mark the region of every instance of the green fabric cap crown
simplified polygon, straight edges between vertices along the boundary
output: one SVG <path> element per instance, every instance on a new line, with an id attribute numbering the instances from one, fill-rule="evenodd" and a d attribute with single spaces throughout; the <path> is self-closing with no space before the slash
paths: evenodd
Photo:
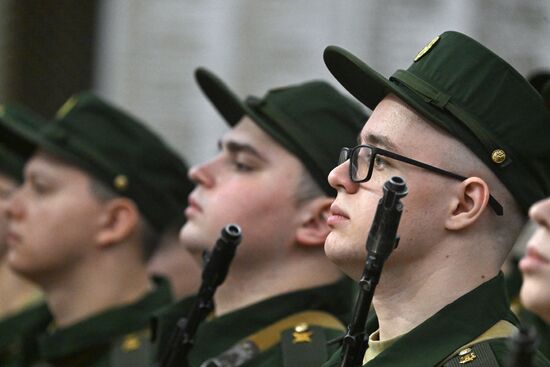
<path id="1" fill-rule="evenodd" d="M 457 32 L 446 32 L 434 39 L 421 50 L 407 70 L 398 70 L 387 80 L 349 52 L 336 46 L 328 46 L 324 52 L 324 60 L 330 71 L 346 89 L 372 110 L 388 94 L 393 93 L 430 121 L 443 128 L 471 149 L 501 180 L 526 213 L 532 203 L 550 195 L 550 114 L 545 108 L 540 94 L 512 67 L 491 51 L 469 37 Z"/>
<path id="2" fill-rule="evenodd" d="M 197 81 L 202 90 L 230 126 L 234 126 L 246 115 L 275 140 L 302 162 L 310 174 L 327 195 L 334 196 L 336 191 L 327 183 L 328 172 L 337 165 L 338 155 L 342 147 L 355 145 L 356 138 L 368 117 L 358 104 L 342 95 L 326 82 L 320 81 L 313 81 L 302 84 L 272 89 L 262 99 L 251 96 L 243 101 L 232 92 L 223 81 L 206 69 L 198 68 L 195 73 Z"/>
<path id="3" fill-rule="evenodd" d="M 174 218 L 180 215 L 186 204 L 187 196 L 193 187 L 187 176 L 187 167 L 180 157 L 174 152 L 155 134 L 138 120 L 90 93 L 85 92 L 70 98 L 59 110 L 55 119 L 39 128 L 27 128 L 21 125 L 9 125 L 13 131 L 33 144 L 78 166 L 105 184 L 119 194 L 130 198 L 135 201 L 142 214 L 158 231 L 162 231 Z"/>
<path id="4" fill-rule="evenodd" d="M 6 126 L 9 124 L 22 125 L 26 125 L 32 127 L 36 127 L 46 123 L 46 120 L 36 114 L 25 107 L 13 104 L 0 106 L 0 172 L 7 175 L 20 182 L 22 181 L 22 174 L 24 165 L 31 151 L 31 145 L 11 132 Z"/>
<path id="5" fill-rule="evenodd" d="M 19 182 L 23 181 L 22 180 L 22 172 L 25 161 L 24 157 L 18 154 L 1 143 L 0 144 L 0 174 L 3 174 Z"/>
<path id="6" fill-rule="evenodd" d="M 544 85 L 544 86 L 541 92 L 542 95 L 544 99 L 546 107 L 550 110 L 550 81 Z"/>
<path id="7" fill-rule="evenodd" d="M 538 71 L 528 76 L 527 79 L 532 86 L 541 94 L 546 105 L 547 109 L 550 109 L 550 71 Z"/>

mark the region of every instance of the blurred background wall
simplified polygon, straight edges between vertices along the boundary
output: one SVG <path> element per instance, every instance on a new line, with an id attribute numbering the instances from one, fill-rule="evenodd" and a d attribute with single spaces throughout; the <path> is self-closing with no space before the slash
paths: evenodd
<path id="1" fill-rule="evenodd" d="M 193 71 L 198 66 L 205 66 L 218 74 L 240 95 L 262 95 L 269 88 L 321 77 L 337 84 L 322 63 L 322 51 L 330 43 L 349 49 L 386 77 L 398 68 L 406 68 L 420 49 L 437 34 L 450 29 L 461 31 L 477 39 L 496 52 L 525 75 L 540 69 L 550 69 L 550 0 L 226 0 L 0 0 L 0 102 L 19 101 L 49 117 L 72 93 L 84 89 L 91 89 L 132 112 L 154 128 L 192 164 L 202 161 L 215 152 L 217 139 L 226 129 L 225 124 L 201 94 L 193 79 Z"/>
<path id="2" fill-rule="evenodd" d="M 95 54 L 98 44 L 95 39 L 99 3 L 95 1 L 47 0 L 36 1 L 30 0 L 0 0 L 0 103 L 18 101 L 47 116 L 51 116 L 73 92 L 92 87 L 95 76 Z"/>

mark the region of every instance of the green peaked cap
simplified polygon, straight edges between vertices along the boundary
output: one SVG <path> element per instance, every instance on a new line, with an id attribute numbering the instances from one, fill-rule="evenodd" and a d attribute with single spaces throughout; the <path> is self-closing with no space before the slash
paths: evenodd
<path id="1" fill-rule="evenodd" d="M 27 142 L 11 132 L 7 125 L 26 125 L 32 127 L 38 127 L 48 121 L 27 108 L 16 104 L 9 104 L 0 107 L 0 172 L 5 174 L 20 182 L 22 181 L 22 174 L 24 165 L 29 156 L 32 151 L 32 146 Z"/>
<path id="2" fill-rule="evenodd" d="M 31 128 L 20 125 L 10 125 L 12 131 L 29 142 L 76 165 L 121 195 L 133 199 L 143 215 L 159 232 L 181 214 L 186 204 L 187 196 L 193 187 L 187 176 L 187 167 L 184 161 L 154 133 L 136 118 L 109 104 L 91 93 L 84 92 L 70 98 L 59 110 L 54 120 L 38 128 Z"/>
<path id="3" fill-rule="evenodd" d="M 263 130 L 303 163 L 310 174 L 327 195 L 335 197 L 335 190 L 328 185 L 327 177 L 330 171 L 337 165 L 340 149 L 345 146 L 353 146 L 361 129 L 368 117 L 365 111 L 355 102 L 344 96 L 325 81 L 313 81 L 269 90 L 263 98 L 251 96 L 243 100 L 230 90 L 227 85 L 211 72 L 203 68 L 198 68 L 195 73 L 196 80 L 202 90 L 230 126 L 236 125 L 245 115 L 249 117 Z"/>
<path id="4" fill-rule="evenodd" d="M 393 93 L 434 124 L 441 127 L 472 150 L 496 175 L 512 194 L 525 213 L 534 202 L 550 195 L 550 115 L 545 107 L 541 96 L 515 69 L 494 53 L 473 39 L 461 33 L 449 31 L 435 38 L 419 52 L 407 70 L 398 70 L 388 80 L 351 53 L 336 46 L 328 46 L 324 52 L 324 60 L 329 70 L 346 89 L 372 110 L 388 94 Z"/>

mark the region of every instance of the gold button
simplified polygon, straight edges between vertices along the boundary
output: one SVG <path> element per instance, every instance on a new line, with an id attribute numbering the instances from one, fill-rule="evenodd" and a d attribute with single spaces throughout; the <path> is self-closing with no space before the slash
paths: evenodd
<path id="1" fill-rule="evenodd" d="M 303 333 L 309 330 L 309 325 L 307 323 L 303 322 L 298 324 L 297 324 L 294 329 L 296 333 Z"/>
<path id="2" fill-rule="evenodd" d="M 139 338 L 134 334 L 130 334 L 125 336 L 123 341 L 122 344 L 122 348 L 125 352 L 129 352 L 134 350 L 139 349 L 141 343 L 140 342 Z"/>
<path id="3" fill-rule="evenodd" d="M 471 352 L 471 348 L 466 348 L 462 350 L 457 354 L 460 356 L 462 356 Z"/>
<path id="4" fill-rule="evenodd" d="M 495 149 L 492 153 L 491 157 L 493 161 L 494 162 L 498 164 L 503 163 L 506 158 L 506 153 L 501 149 Z"/>
<path id="5" fill-rule="evenodd" d="M 128 185 L 128 180 L 127 176 L 123 175 L 117 175 L 114 179 L 113 183 L 115 188 L 120 191 L 123 191 L 127 189 Z"/>

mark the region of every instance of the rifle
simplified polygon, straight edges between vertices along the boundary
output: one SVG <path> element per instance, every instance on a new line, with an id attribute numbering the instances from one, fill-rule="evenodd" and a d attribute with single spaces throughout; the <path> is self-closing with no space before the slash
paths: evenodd
<path id="1" fill-rule="evenodd" d="M 528 327 L 522 323 L 519 328 L 510 338 L 508 343 L 509 349 L 509 353 L 506 366 L 509 367 L 534 367 L 534 357 L 536 353 L 538 342 L 536 332 L 532 327 Z"/>
<path id="2" fill-rule="evenodd" d="M 235 254 L 236 247 L 241 242 L 241 230 L 239 226 L 235 224 L 229 224 L 221 230 L 221 235 L 218 239 L 211 253 L 204 256 L 205 260 L 205 264 L 202 273 L 202 282 L 197 295 L 197 299 L 187 318 L 182 318 L 178 321 L 167 350 L 155 367 L 165 367 L 188 366 L 188 362 L 187 357 L 193 346 L 195 335 L 199 325 L 214 309 L 213 296 L 218 286 L 222 284 L 226 277 L 231 262 Z"/>
<path id="3" fill-rule="evenodd" d="M 341 357 L 341 367 L 354 367 L 361 366 L 368 342 L 368 337 L 366 333 L 366 322 L 376 285 L 378 284 L 384 263 L 398 243 L 397 230 L 403 209 L 400 199 L 408 194 L 406 183 L 403 178 L 395 176 L 384 183 L 383 188 L 384 193 L 378 204 L 372 225 L 369 232 L 366 244 L 367 256 L 363 273 L 359 283 L 359 293 L 355 304 L 353 316 L 343 340 L 343 351 Z"/>

